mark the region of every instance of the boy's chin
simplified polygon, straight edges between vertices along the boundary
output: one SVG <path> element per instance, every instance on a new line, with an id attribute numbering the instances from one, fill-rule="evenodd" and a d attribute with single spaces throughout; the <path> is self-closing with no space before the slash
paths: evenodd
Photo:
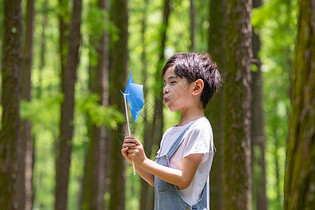
<path id="1" fill-rule="evenodd" d="M 179 110 L 175 108 L 174 108 L 169 106 L 169 110 L 172 112 L 175 112 Z"/>

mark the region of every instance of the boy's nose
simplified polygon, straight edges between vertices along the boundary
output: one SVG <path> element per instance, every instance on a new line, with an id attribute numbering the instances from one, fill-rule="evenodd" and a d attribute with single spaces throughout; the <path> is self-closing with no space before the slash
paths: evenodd
<path id="1" fill-rule="evenodd" d="M 169 89 L 166 85 L 163 89 L 163 94 L 169 93 Z"/>

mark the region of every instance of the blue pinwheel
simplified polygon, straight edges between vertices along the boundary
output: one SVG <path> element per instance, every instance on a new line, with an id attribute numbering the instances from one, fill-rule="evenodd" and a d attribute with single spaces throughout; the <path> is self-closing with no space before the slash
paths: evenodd
<path id="1" fill-rule="evenodd" d="M 135 84 L 132 77 L 132 71 L 130 74 L 129 80 L 126 87 L 125 92 L 122 92 L 122 93 L 126 98 L 129 104 L 132 115 L 135 122 L 136 122 L 139 116 L 144 104 L 143 87 L 143 85 Z"/>
<path id="2" fill-rule="evenodd" d="M 129 135 L 131 135 L 129 121 L 127 105 L 126 100 L 129 102 L 130 109 L 134 120 L 136 122 L 143 107 L 144 103 L 143 89 L 143 85 L 135 84 L 132 77 L 132 71 L 130 74 L 129 80 L 126 87 L 125 92 L 120 91 L 123 95 L 124 97 L 125 108 L 127 121 L 128 131 Z M 134 175 L 136 174 L 135 171 L 135 167 L 133 162 L 133 171 Z"/>

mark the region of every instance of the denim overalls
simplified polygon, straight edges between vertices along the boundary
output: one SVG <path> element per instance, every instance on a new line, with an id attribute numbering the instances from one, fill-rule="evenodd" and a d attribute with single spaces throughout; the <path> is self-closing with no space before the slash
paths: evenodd
<path id="1" fill-rule="evenodd" d="M 175 185 L 166 182 L 156 176 L 155 176 L 154 180 L 155 188 L 155 205 L 154 210 L 186 210 L 190 209 L 197 210 L 202 210 L 207 209 L 207 182 L 201 194 L 200 200 L 194 205 L 190 205 L 185 202 L 182 198 L 178 189 Z M 174 143 L 166 155 L 162 156 L 156 156 L 156 162 L 164 166 L 169 166 L 169 160 L 175 152 L 179 146 L 184 135 L 191 125 L 189 125 L 180 135 Z"/>

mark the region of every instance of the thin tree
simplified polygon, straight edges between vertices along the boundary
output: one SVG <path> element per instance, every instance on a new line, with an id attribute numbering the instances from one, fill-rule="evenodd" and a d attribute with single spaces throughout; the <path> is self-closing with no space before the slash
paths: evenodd
<path id="1" fill-rule="evenodd" d="M 83 202 L 82 209 L 89 209 L 102 210 L 104 205 L 105 171 L 105 162 L 106 130 L 104 125 L 98 125 L 89 118 L 89 126 L 88 131 L 90 142 L 86 156 L 83 189 Z M 94 33 L 100 29 L 95 29 L 93 34 L 90 35 L 90 40 L 93 50 L 90 54 L 89 79 L 89 89 L 91 93 L 98 95 L 99 98 L 98 103 L 103 106 L 108 106 L 108 69 L 109 65 L 108 44 L 108 33 L 103 27 L 100 34 Z M 97 8 L 104 13 L 109 11 L 109 0 L 98 0 L 95 5 L 90 5 Z M 100 15 L 99 18 L 103 21 L 104 15 Z"/>
<path id="2" fill-rule="evenodd" d="M 144 2 L 141 27 L 141 37 L 142 47 L 141 60 L 142 64 L 143 82 L 143 87 L 145 104 L 149 103 L 148 102 L 147 98 L 148 90 L 147 77 L 148 79 L 147 64 L 147 59 L 146 40 L 146 36 L 147 20 L 148 14 L 147 9 L 149 5 L 149 1 L 145 0 Z M 149 130 L 150 123 L 148 117 L 148 107 L 144 105 L 143 110 L 144 132 L 143 131 L 144 141 L 144 148 L 148 157 L 151 157 L 152 151 L 153 142 L 149 135 L 150 135 L 150 128 Z M 145 180 L 141 179 L 141 190 L 140 194 L 141 198 L 140 203 L 140 210 L 144 210 L 152 208 L 153 198 L 152 188 L 151 187 L 150 189 L 148 184 Z"/>
<path id="3" fill-rule="evenodd" d="M 251 89 L 252 94 L 251 105 L 251 129 L 252 161 L 253 185 L 252 183 L 253 191 L 253 203 L 257 210 L 268 210 L 268 202 L 266 192 L 266 175 L 265 152 L 265 141 L 266 141 L 264 129 L 265 127 L 264 117 L 263 96 L 263 85 L 261 67 L 261 62 L 258 55 L 260 50 L 261 46 L 260 36 L 253 29 L 252 36 L 253 63 L 255 68 L 251 73 L 252 78 Z M 262 0 L 253 0 L 253 7 L 257 8 L 262 5 Z"/>
<path id="4" fill-rule="evenodd" d="M 163 92 L 162 91 L 163 83 L 161 77 L 161 72 L 165 59 L 164 53 L 166 44 L 166 34 L 169 23 L 169 18 L 171 11 L 171 0 L 163 0 L 163 10 L 162 23 L 159 31 L 160 33 L 160 42 L 158 52 L 158 58 L 157 69 L 155 75 L 155 83 L 153 87 L 154 95 L 154 112 L 152 122 L 152 127 L 148 130 L 150 130 L 149 137 L 148 137 L 152 142 L 150 146 L 152 151 L 152 145 L 158 145 L 162 139 L 164 122 L 163 117 L 163 107 L 162 96 Z M 154 208 L 153 190 L 152 193 L 149 197 L 151 202 L 150 210 Z"/>
<path id="5" fill-rule="evenodd" d="M 76 77 L 76 72 L 79 61 L 79 49 L 81 37 L 80 32 L 81 20 L 82 0 L 74 0 L 73 5 L 72 20 L 71 18 L 70 33 L 67 42 L 68 42 L 67 57 L 66 64 L 64 70 L 62 67 L 61 84 L 61 90 L 63 94 L 64 98 L 61 104 L 60 132 L 56 165 L 56 177 L 55 200 L 55 210 L 63 210 L 67 209 L 68 188 L 69 178 L 69 171 L 71 160 L 72 141 L 73 133 L 74 109 L 74 92 Z"/>
<path id="6" fill-rule="evenodd" d="M 111 6 L 112 14 L 111 19 L 112 23 L 116 26 L 117 30 L 118 40 L 112 40 L 111 70 L 110 75 L 112 84 L 110 90 L 110 101 L 112 105 L 115 105 L 122 113 L 124 110 L 123 98 L 119 90 L 125 90 L 126 80 L 126 76 L 128 64 L 128 0 L 115 0 Z M 110 198 L 109 209 L 118 209 L 122 210 L 125 209 L 125 167 L 123 158 L 120 152 L 125 132 L 123 124 L 119 124 L 117 129 L 111 129 L 111 138 L 110 163 L 111 167 L 110 176 Z"/>
<path id="7" fill-rule="evenodd" d="M 153 144 L 158 144 L 161 140 L 163 132 L 163 107 L 162 96 L 163 92 L 162 91 L 163 83 L 161 79 L 161 70 L 162 70 L 165 58 L 164 54 L 166 43 L 166 33 L 167 31 L 169 18 L 171 10 L 171 0 L 164 0 L 163 12 L 162 23 L 160 30 L 160 35 L 159 56 L 156 73 L 155 74 L 155 80 L 156 82 L 154 88 L 155 103 L 154 106 L 154 113 L 152 125 L 151 136 L 150 138 L 153 139 Z"/>
<path id="8" fill-rule="evenodd" d="M 20 136 L 20 110 L 21 88 L 22 58 L 22 21 L 21 0 L 3 0 L 3 29 L 2 46 L 1 87 L 1 101 L 2 111 L 0 141 L 0 205 L 1 209 L 19 209 L 18 200 L 17 184 L 20 177 L 18 176 L 19 148 L 21 143 Z"/>
<path id="9" fill-rule="evenodd" d="M 69 21 L 70 17 L 69 6 L 69 0 L 58 0 L 58 11 L 59 31 L 59 51 L 60 61 L 61 71 L 63 72 L 66 67 L 67 56 L 68 52 L 68 48 L 69 30 Z"/>
<path id="10" fill-rule="evenodd" d="M 225 25 L 226 31 L 225 35 L 226 39 L 226 55 L 225 70 L 226 74 L 224 92 L 224 182 L 224 209 L 252 209 L 251 183 L 251 155 L 250 132 L 250 64 L 252 56 L 251 35 L 252 35 L 250 14 L 252 6 L 252 1 L 248 0 L 226 0 L 226 23 Z"/>
<path id="11" fill-rule="evenodd" d="M 298 32 L 295 50 L 294 77 L 291 102 L 292 107 L 289 122 L 289 129 L 287 141 L 287 152 L 285 177 L 284 206 L 284 210 L 299 209 L 309 210 L 314 209 L 315 201 L 315 169 L 314 165 L 315 157 L 315 96 L 315 47 L 315 4 L 314 0 L 300 0 L 299 5 Z"/>
<path id="12" fill-rule="evenodd" d="M 212 168 L 210 174 L 210 205 L 211 209 L 215 209 L 219 210 L 223 208 L 223 164 L 223 136 L 224 132 L 223 123 L 223 94 L 224 92 L 222 87 L 219 94 L 215 95 L 213 99 L 209 103 L 205 113 L 211 122 L 213 131 L 214 141 L 217 151 L 214 157 Z M 225 0 L 209 0 L 209 14 L 208 18 L 210 26 L 208 29 L 208 51 L 218 66 L 222 75 L 224 75 L 225 55 L 225 27 L 224 27 L 226 19 L 225 16 Z"/>
<path id="13" fill-rule="evenodd" d="M 21 129 L 21 141 L 20 150 L 19 154 L 21 158 L 19 169 L 19 192 L 19 205 L 21 209 L 30 210 L 32 209 L 32 181 L 33 159 L 33 151 L 31 129 L 32 126 L 30 120 L 22 120 Z M 31 82 L 31 78 L 33 54 L 33 42 L 34 20 L 34 0 L 27 0 L 26 5 L 25 25 L 25 29 L 23 45 L 23 59 L 22 78 L 21 99 L 27 101 L 31 101 L 31 91 L 32 87 Z"/>

